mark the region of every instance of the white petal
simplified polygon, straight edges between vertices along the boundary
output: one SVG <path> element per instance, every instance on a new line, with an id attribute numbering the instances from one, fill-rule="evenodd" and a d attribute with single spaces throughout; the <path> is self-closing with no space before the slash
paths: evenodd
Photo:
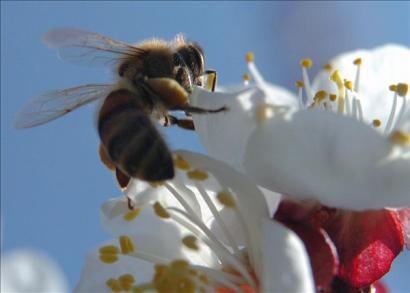
<path id="1" fill-rule="evenodd" d="M 61 270 L 55 262 L 47 256 L 39 252 L 31 250 L 16 250 L 1 256 L 1 292 L 68 292 L 67 284 L 64 276 Z"/>
<path id="2" fill-rule="evenodd" d="M 263 232 L 263 238 L 262 242 L 263 248 L 263 273 L 261 279 L 262 292 L 301 292 L 299 293 L 315 292 L 313 279 L 308 256 L 303 243 L 296 234 L 275 221 L 265 221 L 262 226 Z"/>
<path id="3" fill-rule="evenodd" d="M 351 118 L 323 111 L 313 110 L 295 113 L 287 119 L 273 118 L 257 129 L 250 138 L 245 160 L 246 171 L 263 186 L 281 193 L 300 198 L 315 198 L 327 205 L 355 209 L 381 208 L 387 206 L 398 207 L 408 205 L 410 192 L 409 180 L 410 176 L 410 168 L 409 159 L 390 159 L 392 147 L 388 140 L 372 128 Z"/>
<path id="4" fill-rule="evenodd" d="M 359 50 L 346 53 L 336 57 L 330 61 L 334 69 L 340 70 L 341 76 L 354 82 L 356 74 L 356 67 L 352 62 L 357 58 L 362 58 L 359 93 L 360 94 L 363 111 L 366 121 L 370 122 L 374 119 L 381 119 L 382 123 L 386 123 L 392 106 L 393 96 L 388 87 L 392 84 L 396 84 L 400 82 L 410 84 L 410 50 L 406 47 L 399 45 L 389 44 L 370 50 Z M 337 89 L 333 82 L 329 82 L 329 73 L 323 70 L 316 78 L 313 83 L 313 89 L 318 90 L 323 89 L 335 94 L 337 93 Z"/>
<path id="5" fill-rule="evenodd" d="M 191 103 L 196 106 L 211 109 L 216 109 L 226 105 L 229 110 L 225 112 L 214 114 L 193 115 L 195 126 L 201 141 L 211 156 L 232 165 L 237 170 L 243 171 L 243 160 L 247 139 L 256 126 L 256 117 L 253 116 L 254 111 L 259 105 L 267 103 L 277 106 L 294 107 L 297 101 L 291 93 L 284 89 L 273 86 L 268 86 L 261 88 L 253 87 L 240 88 L 231 92 L 215 93 L 196 88 L 191 98 Z"/>

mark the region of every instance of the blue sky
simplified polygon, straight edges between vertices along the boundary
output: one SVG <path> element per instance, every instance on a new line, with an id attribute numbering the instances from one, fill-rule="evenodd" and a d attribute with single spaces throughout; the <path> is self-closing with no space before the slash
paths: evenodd
<path id="1" fill-rule="evenodd" d="M 208 67 L 218 70 L 220 84 L 239 83 L 245 70 L 244 55 L 248 50 L 255 53 L 257 65 L 267 80 L 289 88 L 299 76 L 299 58 L 312 57 L 316 64 L 322 64 L 338 53 L 358 48 L 369 48 L 389 42 L 409 45 L 409 2 L 379 2 L 375 3 L 347 2 L 109 2 L 1 2 L 1 7 L 1 213 L 3 229 L 2 253 L 17 248 L 34 248 L 48 253 L 59 263 L 66 274 L 71 288 L 77 283 L 85 254 L 109 237 L 102 229 L 99 222 L 99 207 L 106 199 L 119 194 L 113 177 L 101 164 L 97 154 L 98 140 L 93 121 L 94 107 L 86 107 L 52 123 L 28 130 L 16 130 L 11 127 L 14 115 L 28 99 L 50 89 L 60 89 L 92 82 L 110 82 L 111 74 L 108 69 L 80 67 L 62 62 L 55 53 L 41 42 L 42 34 L 55 27 L 78 27 L 132 43 L 155 36 L 169 40 L 182 31 L 189 39 L 200 42 L 206 52 Z M 396 263 L 386 281 L 394 292 L 410 291 L 408 280 L 410 258 L 407 252 Z M 164 132 L 171 147 L 205 152 L 194 133 L 169 128 Z"/>

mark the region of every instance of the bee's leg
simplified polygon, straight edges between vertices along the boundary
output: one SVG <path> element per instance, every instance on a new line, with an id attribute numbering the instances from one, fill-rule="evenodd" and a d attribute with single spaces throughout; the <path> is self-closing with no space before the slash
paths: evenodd
<path id="1" fill-rule="evenodd" d="M 167 126 L 176 125 L 181 128 L 188 130 L 195 130 L 195 127 L 193 123 L 193 120 L 189 119 L 180 119 L 172 115 L 167 115 L 165 118 L 166 122 L 167 120 L 169 124 L 163 126 Z"/>
<path id="2" fill-rule="evenodd" d="M 127 186 L 130 180 L 130 177 L 122 172 L 119 168 L 116 168 L 115 171 L 115 175 L 118 183 L 122 191 L 123 190 L 127 187 Z"/>
<path id="3" fill-rule="evenodd" d="M 186 112 L 187 115 L 192 114 L 203 114 L 216 113 L 228 111 L 228 108 L 225 106 L 221 107 L 217 109 L 206 109 L 199 107 L 187 105 L 182 105 L 184 106 L 179 106 L 173 109 L 174 110 L 180 110 Z"/>
<path id="4" fill-rule="evenodd" d="M 206 69 L 205 74 L 208 75 L 207 83 L 206 88 L 214 93 L 216 85 L 217 81 L 217 71 L 213 70 L 207 70 Z"/>

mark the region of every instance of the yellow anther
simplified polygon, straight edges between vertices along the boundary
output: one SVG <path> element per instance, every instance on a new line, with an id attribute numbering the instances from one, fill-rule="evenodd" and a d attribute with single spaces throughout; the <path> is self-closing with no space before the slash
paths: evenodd
<path id="1" fill-rule="evenodd" d="M 170 265 L 174 269 L 184 270 L 189 268 L 189 263 L 187 261 L 183 260 L 175 260 L 173 261 L 172 261 Z"/>
<path id="2" fill-rule="evenodd" d="M 408 84 L 404 83 L 400 83 L 398 84 L 397 85 L 397 94 L 402 97 L 405 97 L 407 95 L 408 89 Z"/>
<path id="3" fill-rule="evenodd" d="M 99 259 L 100 257 L 100 259 L 103 263 L 110 264 L 115 263 L 118 259 L 118 258 L 117 254 L 100 254 Z"/>
<path id="4" fill-rule="evenodd" d="M 113 245 L 106 245 L 108 246 L 104 246 L 99 249 L 99 253 L 102 254 L 115 254 L 119 253 L 119 248 L 117 246 Z"/>
<path id="5" fill-rule="evenodd" d="M 134 252 L 135 250 L 133 241 L 127 236 L 121 236 L 120 235 L 119 240 L 121 251 L 122 254 L 128 254 Z"/>
<path id="6" fill-rule="evenodd" d="M 322 90 L 320 91 L 318 91 L 315 95 L 313 99 L 316 105 L 320 104 L 321 102 L 327 98 L 328 94 L 326 91 Z"/>
<path id="7" fill-rule="evenodd" d="M 303 59 L 300 61 L 300 65 L 304 68 L 307 68 L 308 69 L 312 67 L 313 63 L 314 62 L 310 59 L 306 58 L 307 59 Z"/>
<path id="8" fill-rule="evenodd" d="M 397 85 L 393 84 L 394 85 L 390 85 L 389 88 L 390 91 L 395 92 L 397 91 Z"/>
<path id="9" fill-rule="evenodd" d="M 199 290 L 203 287 L 199 284 L 198 273 L 192 274 L 193 269 L 187 261 L 183 260 L 176 260 L 167 265 L 155 265 L 155 272 L 152 283 L 154 290 L 161 293 L 170 292 L 181 292 L 190 293 L 201 291 Z"/>
<path id="10" fill-rule="evenodd" d="M 324 65 L 323 68 L 325 70 L 330 73 L 333 69 L 332 65 L 329 63 L 328 63 Z"/>
<path id="11" fill-rule="evenodd" d="M 338 70 L 336 70 L 331 74 L 330 79 L 331 81 L 335 82 L 338 88 L 338 97 L 339 95 L 338 104 L 338 111 L 339 113 L 343 113 L 344 111 L 345 101 L 345 97 L 344 84 Z"/>
<path id="12" fill-rule="evenodd" d="M 134 208 L 134 209 L 129 211 L 123 216 L 124 220 L 129 221 L 131 221 L 135 219 L 140 214 L 141 210 L 140 208 Z"/>
<path id="13" fill-rule="evenodd" d="M 153 207 L 155 214 L 161 218 L 170 218 L 170 215 L 166 210 L 159 202 L 155 202 L 153 205 Z"/>
<path id="14" fill-rule="evenodd" d="M 132 288 L 132 286 L 135 281 L 134 277 L 133 276 L 129 274 L 126 274 L 119 277 L 118 280 L 121 286 L 124 291 L 130 291 Z"/>
<path id="15" fill-rule="evenodd" d="M 352 90 L 353 89 L 353 85 L 351 81 L 347 80 L 345 80 L 344 83 L 344 85 L 347 89 Z"/>
<path id="16" fill-rule="evenodd" d="M 250 52 L 246 53 L 246 62 L 249 63 L 253 62 L 254 60 L 254 56 L 253 52 Z"/>
<path id="17" fill-rule="evenodd" d="M 360 58 L 358 58 L 354 60 L 353 64 L 356 65 L 361 65 L 362 63 L 362 59 Z"/>
<path id="18" fill-rule="evenodd" d="M 180 155 L 176 155 L 174 160 L 174 164 L 176 168 L 178 168 L 182 170 L 189 170 L 191 167 L 187 161 Z"/>
<path id="19" fill-rule="evenodd" d="M 372 121 L 372 125 L 376 128 L 380 127 L 382 123 L 381 120 L 377 119 L 375 119 Z"/>
<path id="20" fill-rule="evenodd" d="M 193 235 L 187 235 L 189 236 L 185 236 L 182 240 L 182 243 L 187 247 L 193 250 L 199 250 L 199 247 L 197 243 L 197 238 Z"/>
<path id="21" fill-rule="evenodd" d="M 207 179 L 208 178 L 208 174 L 207 173 L 197 169 L 195 170 L 194 170 L 187 172 L 187 175 L 190 179 L 195 180 L 203 181 Z"/>
<path id="22" fill-rule="evenodd" d="M 236 204 L 234 199 L 229 193 L 225 191 L 222 191 L 218 193 L 217 196 L 218 201 L 223 205 L 228 208 L 235 208 L 236 206 Z"/>
<path id="23" fill-rule="evenodd" d="M 110 279 L 106 281 L 106 285 L 113 291 L 111 292 L 121 292 L 122 290 L 121 285 L 118 280 L 114 279 Z"/>
<path id="24" fill-rule="evenodd" d="M 337 97 L 338 96 L 334 94 L 330 94 L 329 96 L 329 100 L 332 101 L 336 101 Z"/>
<path id="25" fill-rule="evenodd" d="M 410 144 L 410 134 L 404 131 L 398 130 L 400 131 L 394 131 L 394 132 L 390 134 L 389 138 L 392 143 L 397 144 L 404 147 L 405 146 L 409 146 Z"/>
<path id="26" fill-rule="evenodd" d="M 250 81 L 251 79 L 251 78 L 250 74 L 246 73 L 243 75 L 243 80 L 246 81 Z"/>
<path id="27" fill-rule="evenodd" d="M 302 81 L 296 81 L 295 84 L 296 87 L 299 88 L 303 88 L 304 86 L 304 82 Z"/>

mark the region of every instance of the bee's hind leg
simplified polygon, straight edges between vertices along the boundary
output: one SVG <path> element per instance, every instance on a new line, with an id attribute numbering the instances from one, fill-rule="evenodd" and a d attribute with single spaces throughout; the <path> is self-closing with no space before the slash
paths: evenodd
<path id="1" fill-rule="evenodd" d="M 180 119 L 172 115 L 167 115 L 165 118 L 165 122 L 164 126 L 169 126 L 176 125 L 181 128 L 188 130 L 195 130 L 195 127 L 192 119 Z"/>

